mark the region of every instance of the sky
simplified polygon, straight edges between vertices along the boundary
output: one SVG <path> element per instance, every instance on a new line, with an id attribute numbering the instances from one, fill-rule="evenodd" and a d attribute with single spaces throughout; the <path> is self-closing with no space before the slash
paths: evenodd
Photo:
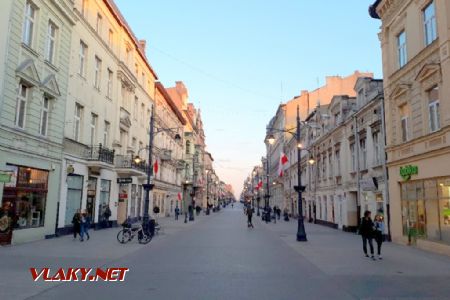
<path id="1" fill-rule="evenodd" d="M 222 180 L 233 185 L 236 197 L 240 194 L 245 179 L 255 165 L 261 164 L 261 157 L 265 155 L 264 139 L 266 126 L 275 113 L 280 103 L 285 102 L 300 94 L 300 90 L 313 90 L 324 84 L 325 76 L 338 75 L 345 76 L 351 74 L 356 70 L 373 72 L 376 78 L 382 78 L 381 51 L 378 36 L 380 21 L 368 17 L 368 7 L 375 0 L 307 0 L 189 0 L 166 0 L 162 1 L 144 0 L 114 0 L 138 39 L 145 39 L 147 43 L 146 53 L 161 82 L 167 87 L 175 86 L 175 81 L 183 81 L 188 89 L 190 101 L 200 108 L 206 136 L 207 150 L 213 155 L 216 172 Z"/>

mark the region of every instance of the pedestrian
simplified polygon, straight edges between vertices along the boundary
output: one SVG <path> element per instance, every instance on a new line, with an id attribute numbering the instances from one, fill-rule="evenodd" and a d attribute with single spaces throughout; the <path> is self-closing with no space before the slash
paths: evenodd
<path id="1" fill-rule="evenodd" d="M 280 220 L 281 216 L 281 210 L 278 206 L 277 209 L 278 220 Z"/>
<path id="2" fill-rule="evenodd" d="M 81 218 L 80 210 L 78 209 L 74 215 L 72 220 L 73 228 L 73 234 L 74 240 L 76 239 L 77 235 L 77 234 L 81 236 L 80 234 Z"/>
<path id="3" fill-rule="evenodd" d="M 254 228 L 253 223 L 252 225 L 252 221 L 253 209 L 249 206 L 248 206 L 246 211 L 248 224 L 248 227 Z"/>
<path id="4" fill-rule="evenodd" d="M 232 202 L 231 207 L 232 205 L 232 210 L 234 208 L 234 204 Z"/>
<path id="5" fill-rule="evenodd" d="M 104 227 L 110 227 L 109 220 L 109 219 L 111 215 L 111 211 L 108 204 L 104 204 L 105 206 L 105 208 L 103 214 L 104 223 Z"/>
<path id="6" fill-rule="evenodd" d="M 289 221 L 289 213 L 287 208 L 285 208 L 284 211 L 283 216 L 284 214 L 284 219 L 285 221 Z"/>
<path id="7" fill-rule="evenodd" d="M 90 227 L 91 221 L 90 217 L 85 210 L 81 215 L 80 224 L 80 240 L 81 242 L 84 241 L 84 235 L 86 235 L 88 241 L 90 239 L 89 232 L 88 232 Z"/>
<path id="8" fill-rule="evenodd" d="M 377 249 L 378 259 L 382 260 L 381 252 L 382 242 L 383 244 L 384 225 L 383 216 L 379 214 L 378 213 L 375 217 L 375 223 L 374 221 L 375 227 L 374 233 L 375 237 L 375 240 L 377 244 Z"/>
<path id="9" fill-rule="evenodd" d="M 180 209 L 179 211 L 178 205 L 175 209 L 175 220 L 179 220 L 178 219 L 180 213 Z"/>
<path id="10" fill-rule="evenodd" d="M 360 228 L 359 229 L 359 233 L 361 234 L 363 243 L 363 250 L 366 257 L 369 257 L 367 250 L 367 243 L 368 243 L 370 247 L 371 257 L 374 261 L 375 260 L 373 243 L 372 241 L 374 233 L 374 224 L 371 218 L 371 212 L 369 211 L 365 211 L 364 216 L 361 220 Z"/>

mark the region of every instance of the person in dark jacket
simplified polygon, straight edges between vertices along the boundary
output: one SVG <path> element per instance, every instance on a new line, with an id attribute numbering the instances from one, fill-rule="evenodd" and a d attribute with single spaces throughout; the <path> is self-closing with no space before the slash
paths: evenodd
<path id="1" fill-rule="evenodd" d="M 252 220 L 253 210 L 251 206 L 249 205 L 246 210 L 247 217 L 248 221 L 248 227 L 254 228 L 253 223 L 252 225 Z"/>
<path id="2" fill-rule="evenodd" d="M 378 259 L 382 259 L 381 253 L 381 249 L 383 241 L 383 237 L 385 228 L 383 218 L 383 216 L 379 214 L 378 213 L 375 217 L 374 226 L 375 228 L 374 233 L 374 237 L 377 244 L 377 249 Z"/>
<path id="3" fill-rule="evenodd" d="M 81 236 L 80 234 L 81 228 L 81 217 L 80 210 L 77 210 L 73 217 L 72 221 L 73 227 L 73 236 L 75 240 L 77 236 L 77 234 Z"/>
<path id="4" fill-rule="evenodd" d="M 86 211 L 85 211 L 81 214 L 80 225 L 80 241 L 84 241 L 84 235 L 86 235 L 88 241 L 90 238 L 89 233 L 89 229 L 91 224 L 91 220 L 90 217 Z"/>
<path id="5" fill-rule="evenodd" d="M 367 250 L 367 243 L 369 243 L 371 255 L 371 259 L 375 260 L 374 253 L 373 241 L 374 231 L 374 224 L 371 218 L 371 212 L 369 211 L 364 211 L 364 216 L 361 220 L 360 228 L 359 229 L 359 233 L 361 234 L 363 243 L 363 250 L 365 254 L 366 257 L 369 257 Z"/>

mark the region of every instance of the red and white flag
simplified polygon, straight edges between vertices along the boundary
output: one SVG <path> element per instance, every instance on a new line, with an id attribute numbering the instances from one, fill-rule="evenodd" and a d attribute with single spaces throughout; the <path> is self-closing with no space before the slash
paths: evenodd
<path id="1" fill-rule="evenodd" d="M 154 169 L 154 174 L 157 174 L 159 169 L 158 160 L 156 160 L 153 167 Z"/>
<path id="2" fill-rule="evenodd" d="M 262 180 L 260 180 L 257 185 L 256 188 L 256 190 L 260 190 L 261 189 L 263 184 Z"/>
<path id="3" fill-rule="evenodd" d="M 279 177 L 282 177 L 284 173 L 284 170 L 285 166 L 288 162 L 288 157 L 282 152 L 281 151 L 280 158 L 278 173 Z"/>
<path id="4" fill-rule="evenodd" d="M 178 201 L 181 201 L 182 199 L 181 193 L 179 192 L 177 196 L 178 197 Z"/>

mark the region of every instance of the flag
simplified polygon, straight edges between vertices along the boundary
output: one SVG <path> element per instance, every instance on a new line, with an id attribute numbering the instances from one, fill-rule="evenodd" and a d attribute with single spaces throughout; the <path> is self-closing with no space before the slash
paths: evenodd
<path id="1" fill-rule="evenodd" d="M 154 164 L 154 174 L 157 174 L 159 169 L 158 160 L 156 160 Z"/>
<path id="2" fill-rule="evenodd" d="M 262 188 L 263 184 L 262 180 L 260 180 L 257 185 L 256 188 L 256 190 L 258 190 Z"/>
<path id="3" fill-rule="evenodd" d="M 177 196 L 178 196 L 178 201 L 181 201 L 182 199 L 181 193 L 179 192 Z"/>
<path id="4" fill-rule="evenodd" d="M 286 155 L 282 152 L 281 151 L 280 158 L 278 173 L 279 177 L 282 177 L 284 173 L 284 168 L 288 161 L 288 159 Z"/>

